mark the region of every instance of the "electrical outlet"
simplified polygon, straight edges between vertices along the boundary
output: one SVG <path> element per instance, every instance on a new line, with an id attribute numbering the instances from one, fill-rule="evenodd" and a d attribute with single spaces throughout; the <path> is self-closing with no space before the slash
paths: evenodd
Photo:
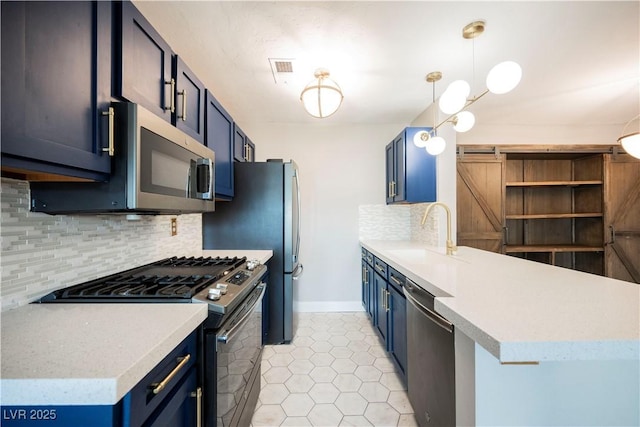
<path id="1" fill-rule="evenodd" d="M 177 230 L 177 218 L 171 218 L 170 224 L 171 228 L 171 236 L 176 236 L 178 231 Z"/>

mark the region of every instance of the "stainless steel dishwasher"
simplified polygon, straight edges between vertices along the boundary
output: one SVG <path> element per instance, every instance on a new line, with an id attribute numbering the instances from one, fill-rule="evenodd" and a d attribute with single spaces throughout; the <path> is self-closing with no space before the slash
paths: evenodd
<path id="1" fill-rule="evenodd" d="M 413 407 L 416 418 L 420 426 L 444 426 L 451 427 L 455 426 L 455 374 L 454 329 L 452 324 L 434 311 L 434 295 L 419 287 L 408 278 L 403 290 L 408 302 L 407 309 L 407 370 L 408 374 L 407 381 L 409 399 Z"/>

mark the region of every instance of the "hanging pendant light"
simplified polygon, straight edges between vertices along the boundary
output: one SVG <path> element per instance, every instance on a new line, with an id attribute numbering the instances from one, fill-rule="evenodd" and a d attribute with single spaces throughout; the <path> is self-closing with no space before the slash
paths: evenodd
<path id="1" fill-rule="evenodd" d="M 434 126 L 434 131 L 443 124 L 448 122 L 453 123 L 456 132 L 467 132 L 475 125 L 475 116 L 466 109 L 488 93 L 503 94 L 510 92 L 518 85 L 522 77 L 522 68 L 514 61 L 504 61 L 494 66 L 487 75 L 486 81 L 487 89 L 478 95 L 469 97 L 471 90 L 469 84 L 463 80 L 458 80 L 451 82 L 439 99 L 439 107 L 442 112 L 451 116 Z M 464 27 L 462 33 L 463 38 L 473 40 L 485 31 L 485 21 L 474 21 Z M 473 73 L 475 78 L 475 49 L 474 47 Z"/>
<path id="2" fill-rule="evenodd" d="M 622 136 L 619 137 L 617 141 L 621 144 L 626 153 L 636 158 L 640 159 L 640 115 L 639 115 L 629 121 L 625 126 L 622 131 Z M 626 133 L 629 126 L 633 121 L 638 121 L 637 126 L 633 129 L 629 129 L 630 133 Z"/>
<path id="3" fill-rule="evenodd" d="M 342 91 L 338 84 L 329 78 L 329 71 L 325 69 L 317 69 L 314 74 L 315 79 L 308 84 L 301 93 L 300 98 L 306 111 L 315 118 L 324 118 L 328 117 L 336 112 L 342 103 L 343 97 Z"/>

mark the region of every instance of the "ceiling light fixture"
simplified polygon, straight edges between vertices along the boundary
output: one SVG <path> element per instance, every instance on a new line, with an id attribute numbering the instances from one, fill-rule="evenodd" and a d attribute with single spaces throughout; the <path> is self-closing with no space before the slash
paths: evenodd
<path id="1" fill-rule="evenodd" d="M 315 118 L 323 118 L 328 117 L 336 112 L 342 103 L 343 95 L 341 90 L 338 84 L 329 78 L 329 71 L 321 68 L 316 70 L 314 74 L 315 79 L 308 84 L 303 90 L 300 96 L 300 99 L 306 111 Z"/>
<path id="2" fill-rule="evenodd" d="M 465 132 L 471 129 L 475 123 L 475 116 L 466 109 L 488 93 L 503 94 L 510 92 L 519 84 L 522 76 L 522 69 L 518 64 L 512 61 L 505 61 L 494 66 L 489 72 L 486 79 L 487 89 L 478 95 L 468 98 L 472 88 L 465 80 L 457 80 L 450 83 L 439 99 L 438 106 L 442 112 L 449 115 L 446 119 L 435 125 L 427 137 L 418 133 L 414 138 L 414 144 L 420 147 L 428 141 L 429 137 L 435 137 L 439 127 L 445 123 L 452 123 L 456 132 Z M 462 34 L 463 38 L 473 40 L 484 32 L 485 26 L 485 21 L 475 21 L 463 27 Z M 435 102 L 435 82 L 443 76 L 440 72 L 432 72 L 427 75 L 426 80 L 434 84 L 434 104 Z M 474 48 L 473 74 L 475 78 L 475 45 Z"/>
<path id="3" fill-rule="evenodd" d="M 622 136 L 619 137 L 617 141 L 621 144 L 626 153 L 636 158 L 640 159 L 640 115 L 639 115 L 629 121 L 624 127 L 622 131 Z M 633 121 L 638 121 L 637 129 L 631 130 L 630 128 L 631 133 L 626 133 L 629 126 Z"/>

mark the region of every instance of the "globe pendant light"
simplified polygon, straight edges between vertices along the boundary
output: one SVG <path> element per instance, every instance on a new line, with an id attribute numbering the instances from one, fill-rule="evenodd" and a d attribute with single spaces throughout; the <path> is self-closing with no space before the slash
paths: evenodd
<path id="1" fill-rule="evenodd" d="M 640 114 L 627 123 L 623 129 L 622 133 L 623 135 L 616 140 L 621 144 L 626 153 L 636 158 L 640 159 Z M 631 133 L 625 133 L 630 124 L 635 121 L 638 121 L 638 126 L 634 132 L 632 129 Z"/>
<path id="2" fill-rule="evenodd" d="M 475 122 L 475 118 L 474 114 L 468 111 L 462 111 L 456 115 L 452 120 L 454 127 L 453 125 L 455 131 L 461 133 L 467 132 L 469 130 L 474 126 Z"/>
<path id="3" fill-rule="evenodd" d="M 441 154 L 444 150 L 446 146 L 446 142 L 441 136 L 435 136 L 428 139 L 427 143 L 425 148 L 428 153 L 434 156 Z"/>
<path id="4" fill-rule="evenodd" d="M 522 75 L 522 70 L 518 63 L 511 61 L 505 61 L 494 66 L 489 72 L 486 79 L 486 84 L 489 91 L 495 94 L 504 94 L 509 92 L 515 88 L 520 82 Z"/>
<path id="5" fill-rule="evenodd" d="M 317 69 L 314 74 L 315 79 L 308 84 L 303 90 L 300 96 L 300 99 L 306 111 L 314 117 L 319 118 L 329 117 L 337 111 L 341 104 L 343 99 L 343 94 L 338 84 L 329 78 L 329 71 L 325 69 Z"/>

